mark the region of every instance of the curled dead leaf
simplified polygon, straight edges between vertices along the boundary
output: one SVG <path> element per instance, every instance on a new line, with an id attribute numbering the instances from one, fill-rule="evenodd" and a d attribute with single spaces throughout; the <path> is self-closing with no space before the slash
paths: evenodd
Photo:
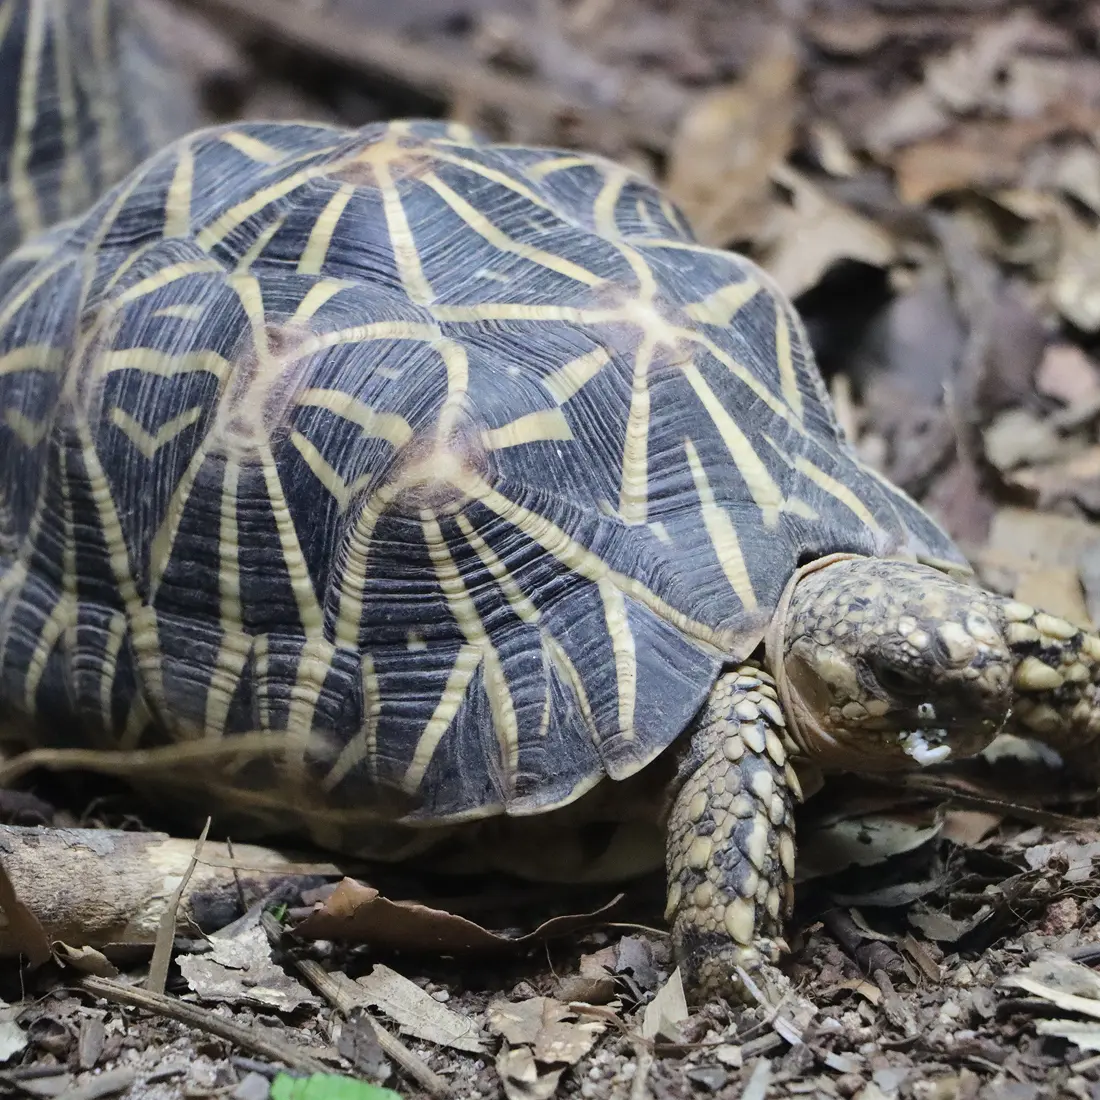
<path id="1" fill-rule="evenodd" d="M 606 905 L 590 913 L 553 917 L 525 935 L 511 936 L 489 930 L 466 918 L 412 901 L 396 901 L 383 897 L 378 890 L 350 878 L 344 878 L 320 907 L 294 928 L 295 934 L 307 939 L 328 939 L 346 942 L 367 942 L 392 949 L 425 950 L 440 953 L 488 952 L 506 950 L 569 934 L 602 921 L 616 908 L 624 895 L 618 895 Z"/>

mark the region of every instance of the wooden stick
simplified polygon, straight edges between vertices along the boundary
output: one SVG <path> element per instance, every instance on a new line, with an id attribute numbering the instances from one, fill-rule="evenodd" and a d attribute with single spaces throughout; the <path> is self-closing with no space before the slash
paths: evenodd
<path id="1" fill-rule="evenodd" d="M 672 135 L 642 112 L 630 113 L 602 109 L 563 94 L 541 82 L 516 78 L 486 70 L 483 66 L 415 44 L 373 28 L 365 28 L 334 15 L 318 16 L 298 3 L 281 0 L 187 0 L 208 15 L 223 15 L 280 41 L 361 70 L 367 70 L 450 103 L 457 101 L 478 103 L 509 114 L 537 120 L 550 129 L 561 119 L 617 134 L 628 143 L 660 151 L 667 149 Z"/>
<path id="2" fill-rule="evenodd" d="M 129 986 L 107 979 L 89 976 L 80 979 L 79 987 L 93 995 L 117 1003 L 141 1009 L 166 1017 L 226 1040 L 241 1048 L 309 1074 L 330 1072 L 330 1067 L 295 1043 L 284 1042 L 273 1034 L 265 1034 L 213 1013 L 204 1007 L 190 1004 L 173 997 Z"/>

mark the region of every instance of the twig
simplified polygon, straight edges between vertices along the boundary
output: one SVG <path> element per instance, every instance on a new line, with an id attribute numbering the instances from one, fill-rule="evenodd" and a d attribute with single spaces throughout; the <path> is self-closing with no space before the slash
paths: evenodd
<path id="1" fill-rule="evenodd" d="M 164 995 L 175 936 L 178 911 L 183 894 L 195 870 L 213 820 L 209 816 L 197 841 L 190 862 L 161 915 L 145 988 L 150 992 Z"/>
<path id="2" fill-rule="evenodd" d="M 447 102 L 471 100 L 513 116 L 517 114 L 549 124 L 564 119 L 617 133 L 629 143 L 660 151 L 667 149 L 672 135 L 643 114 L 608 111 L 563 94 L 539 82 L 486 71 L 482 66 L 412 43 L 374 27 L 362 28 L 331 14 L 321 18 L 299 4 L 281 0 L 187 0 L 193 6 L 212 14 L 228 15 L 273 38 L 361 70 L 367 70 Z"/>
<path id="3" fill-rule="evenodd" d="M 133 1084 L 137 1076 L 134 1070 L 127 1067 L 121 1067 L 95 1075 L 83 1083 L 68 1089 L 58 1095 L 55 1100 L 99 1100 L 103 1097 L 123 1092 Z"/>
<path id="4" fill-rule="evenodd" d="M 640 1043 L 635 1045 L 635 1072 L 631 1085 L 629 1096 L 631 1100 L 647 1100 L 653 1095 L 647 1082 L 654 1062 L 654 1057 L 647 1045 Z"/>
<path id="5" fill-rule="evenodd" d="M 361 991 L 344 973 L 327 971 L 315 960 L 293 958 L 293 964 L 302 976 L 339 1012 L 346 1017 L 353 1009 L 362 1007 Z M 435 1072 L 417 1055 L 372 1017 L 371 1021 L 380 1046 L 384 1053 L 400 1066 L 407 1074 L 433 1096 L 446 1097 L 452 1095 L 449 1083 Z"/>
<path id="6" fill-rule="evenodd" d="M 89 976 L 80 980 L 79 987 L 94 996 L 161 1015 L 229 1041 L 239 1047 L 307 1074 L 328 1072 L 328 1067 L 319 1059 L 307 1053 L 295 1044 L 286 1042 L 272 1035 L 265 1035 L 207 1010 L 172 997 L 129 986 L 107 979 Z"/>

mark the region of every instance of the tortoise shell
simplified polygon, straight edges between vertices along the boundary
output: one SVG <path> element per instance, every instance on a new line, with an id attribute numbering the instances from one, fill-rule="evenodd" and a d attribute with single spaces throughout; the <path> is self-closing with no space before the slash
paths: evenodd
<path id="1" fill-rule="evenodd" d="M 403 121 L 351 131 L 322 125 L 252 124 L 202 130 L 147 161 L 80 220 L 0 267 L 0 703 L 33 730 L 33 743 L 131 749 L 186 742 L 219 747 L 255 730 L 279 735 L 275 756 L 220 760 L 202 772 L 204 789 L 274 820 L 304 806 L 335 823 L 379 818 L 417 823 L 536 813 L 570 802 L 605 776 L 620 780 L 642 769 L 684 731 L 723 667 L 756 650 L 787 579 L 800 563 L 836 551 L 958 562 L 958 550 L 909 498 L 860 464 L 837 424 L 797 315 L 761 270 L 740 256 L 698 245 L 681 215 L 651 185 L 623 166 L 569 151 L 488 144 L 455 125 Z"/>
<path id="2" fill-rule="evenodd" d="M 113 0 L 5 0 L 0 5 L 0 257 L 22 239 L 88 208 L 93 201 L 149 154 L 197 123 L 191 96 L 150 25 L 134 5 Z"/>

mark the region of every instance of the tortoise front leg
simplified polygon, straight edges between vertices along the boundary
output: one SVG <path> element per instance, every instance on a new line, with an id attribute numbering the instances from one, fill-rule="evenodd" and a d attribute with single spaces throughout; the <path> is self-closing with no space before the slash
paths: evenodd
<path id="1" fill-rule="evenodd" d="M 777 960 L 783 947 L 783 923 L 792 911 L 795 858 L 793 806 L 802 795 L 788 757 L 794 749 L 786 733 L 772 678 L 755 665 L 748 664 L 720 677 L 690 732 L 691 749 L 680 771 L 682 784 L 671 807 L 667 836 L 668 899 L 666 917 L 671 922 L 674 951 L 692 995 L 698 998 L 721 995 L 744 999 L 745 991 L 736 973 L 737 966 L 750 971 Z"/>

